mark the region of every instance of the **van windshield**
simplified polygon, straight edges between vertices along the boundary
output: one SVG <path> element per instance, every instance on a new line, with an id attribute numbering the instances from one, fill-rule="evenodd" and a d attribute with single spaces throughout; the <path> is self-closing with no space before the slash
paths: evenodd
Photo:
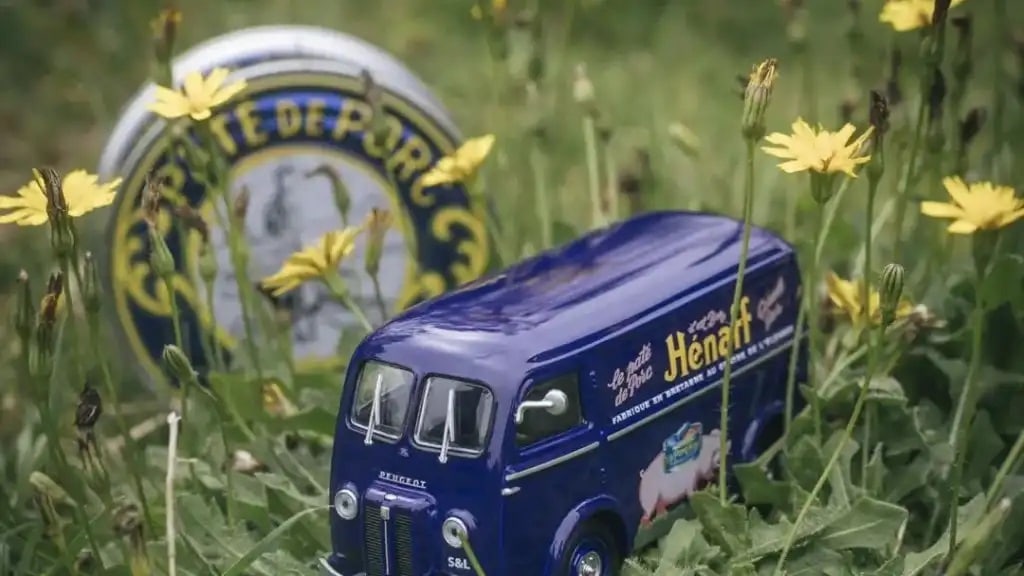
<path id="1" fill-rule="evenodd" d="M 351 415 L 351 421 L 356 425 L 364 428 L 368 426 L 374 407 L 374 397 L 377 393 L 377 413 L 373 419 L 374 433 L 393 438 L 399 438 L 409 408 L 415 376 L 410 370 L 393 365 L 368 360 L 362 367 L 357 383 Z"/>
<path id="2" fill-rule="evenodd" d="M 485 386 L 448 377 L 432 376 L 427 379 L 414 439 L 419 444 L 427 447 L 441 449 L 444 444 L 446 429 L 448 433 L 447 443 L 442 452 L 448 452 L 475 455 L 482 452 L 492 421 L 493 402 L 492 393 Z"/>

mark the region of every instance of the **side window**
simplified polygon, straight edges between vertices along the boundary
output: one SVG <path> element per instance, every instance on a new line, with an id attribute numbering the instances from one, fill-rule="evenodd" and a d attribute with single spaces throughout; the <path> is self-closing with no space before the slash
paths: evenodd
<path id="1" fill-rule="evenodd" d="M 566 411 L 560 415 L 554 415 L 542 409 L 528 410 L 524 413 L 523 421 L 516 426 L 516 446 L 522 448 L 569 430 L 583 422 L 580 400 L 578 376 L 574 373 L 561 376 L 535 384 L 525 396 L 523 400 L 532 401 L 542 401 L 547 392 L 554 389 L 564 392 L 568 400 Z"/>

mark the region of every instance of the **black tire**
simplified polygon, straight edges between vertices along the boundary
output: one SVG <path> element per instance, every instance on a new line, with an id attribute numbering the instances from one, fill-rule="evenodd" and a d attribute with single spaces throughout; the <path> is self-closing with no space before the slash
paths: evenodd
<path id="1" fill-rule="evenodd" d="M 588 552 L 595 552 L 601 561 L 601 570 L 593 576 L 616 576 L 620 574 L 624 559 L 624 555 L 610 526 L 602 522 L 592 520 L 580 524 L 573 531 L 568 539 L 554 576 L 580 576 L 586 574 L 578 571 L 580 563 Z"/>

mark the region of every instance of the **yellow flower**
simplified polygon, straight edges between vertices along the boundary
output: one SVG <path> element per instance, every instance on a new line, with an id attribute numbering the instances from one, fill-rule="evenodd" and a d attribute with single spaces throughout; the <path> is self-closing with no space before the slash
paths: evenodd
<path id="1" fill-rule="evenodd" d="M 993 230 L 1007 226 L 1024 216 L 1024 199 L 1016 198 L 1014 188 L 1003 186 L 996 186 L 989 182 L 984 182 L 968 185 L 959 177 L 948 177 L 943 179 L 943 184 L 954 203 L 924 201 L 921 205 L 921 213 L 936 218 L 949 218 L 954 220 L 947 229 L 951 234 L 971 234 L 978 230 Z"/>
<path id="2" fill-rule="evenodd" d="M 849 317 L 854 326 L 860 328 L 865 326 L 868 316 L 872 326 L 877 326 L 881 321 L 880 293 L 873 287 L 869 288 L 868 307 L 868 314 L 865 314 L 862 304 L 864 282 L 862 278 L 855 282 L 840 278 L 835 273 L 830 271 L 826 277 L 827 290 L 829 298 L 833 304 Z M 913 312 L 913 307 L 907 299 L 901 298 L 895 313 L 895 319 L 901 319 L 907 317 Z"/>
<path id="3" fill-rule="evenodd" d="M 908 31 L 923 27 L 930 26 L 934 12 L 935 0 L 889 0 L 884 6 L 880 14 L 879 20 L 892 26 L 895 31 L 900 32 Z M 962 3 L 966 0 L 952 0 L 950 9 Z"/>
<path id="4" fill-rule="evenodd" d="M 348 227 L 343 230 L 329 232 L 323 236 L 314 244 L 289 256 L 278 272 L 264 279 L 261 283 L 263 287 L 272 291 L 272 295 L 276 297 L 294 289 L 304 282 L 336 273 L 339 263 L 353 252 L 355 245 L 355 239 L 361 231 L 362 227 Z"/>
<path id="5" fill-rule="evenodd" d="M 420 184 L 424 187 L 429 187 L 460 182 L 467 183 L 471 181 L 490 152 L 496 139 L 491 133 L 480 137 L 469 139 L 464 143 L 453 153 L 440 159 L 431 170 L 422 176 Z"/>
<path id="6" fill-rule="evenodd" d="M 870 155 L 859 155 L 864 144 L 873 131 L 871 127 L 851 143 L 847 143 L 857 130 L 852 124 L 847 123 L 837 132 L 826 131 L 820 126 L 815 130 L 800 117 L 792 125 L 793 134 L 789 135 L 778 133 L 767 135 L 766 141 L 779 147 L 761 147 L 766 153 L 788 161 L 779 164 L 780 169 L 788 173 L 811 171 L 826 174 L 842 172 L 852 177 L 856 176 L 855 167 L 870 161 Z"/>
<path id="7" fill-rule="evenodd" d="M 216 68 L 204 79 L 200 72 L 195 71 L 190 73 L 185 77 L 181 91 L 172 90 L 163 86 L 156 86 L 156 100 L 148 109 L 167 119 L 175 119 L 188 116 L 197 121 L 205 120 L 212 115 L 212 109 L 223 104 L 235 96 L 246 87 L 245 81 L 239 81 L 225 86 L 224 83 L 229 73 L 227 68 Z"/>
<path id="8" fill-rule="evenodd" d="M 111 204 L 122 181 L 120 177 L 103 185 L 98 182 L 98 177 L 83 170 L 76 170 L 65 175 L 62 181 L 63 194 L 68 208 L 68 216 L 79 217 L 95 209 Z M 17 190 L 17 196 L 9 197 L 0 197 L 0 210 L 8 210 L 0 215 L 0 223 L 14 223 L 24 226 L 34 226 L 48 223 L 47 199 L 38 177 Z"/>

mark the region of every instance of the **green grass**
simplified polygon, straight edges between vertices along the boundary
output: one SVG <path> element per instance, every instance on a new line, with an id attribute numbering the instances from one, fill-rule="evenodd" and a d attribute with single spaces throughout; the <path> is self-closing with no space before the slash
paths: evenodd
<path id="1" fill-rule="evenodd" d="M 972 311 L 977 303 L 970 236 L 946 239 L 942 224 L 919 215 L 919 200 L 946 200 L 940 180 L 951 173 L 955 123 L 971 107 L 985 108 L 988 120 L 968 150 L 966 177 L 1024 189 L 1024 125 L 1017 86 L 1023 75 L 1009 38 L 1024 22 L 1024 10 L 1007 0 L 1007 17 L 994 16 L 1000 0 L 967 0 L 953 15 L 970 14 L 974 22 L 973 71 L 959 112 L 946 103 L 942 146 L 924 149 L 908 190 L 908 226 L 901 237 L 888 220 L 876 219 L 872 261 L 875 272 L 894 258 L 898 241 L 906 242 L 898 262 L 908 270 L 904 294 L 943 321 L 911 341 L 887 336 L 867 399 L 872 446 L 863 459 L 861 424 L 831 475 L 824 468 L 851 414 L 866 347 L 838 318 L 826 332 L 815 360 L 821 383 L 813 409 L 799 415 L 787 444 L 787 475 L 770 481 L 757 465 L 742 469 L 743 498 L 760 513 L 735 502 L 722 504 L 711 491 L 692 498 L 693 519 L 679 521 L 663 544 L 630 561 L 630 574 L 771 574 L 787 537 L 796 537 L 787 565 L 790 574 L 967 574 L 1024 574 L 1024 480 L 1011 447 L 1023 429 L 1024 340 L 1024 235 L 1020 223 L 1002 230 L 1002 259 L 981 285 L 985 306 L 981 354 L 972 354 Z M 894 107 L 876 215 L 896 205 L 914 124 L 922 65 L 917 32 L 895 33 L 876 19 L 882 0 L 865 1 L 861 11 L 862 47 L 854 51 L 846 38 L 852 20 L 846 2 L 808 3 L 806 52 L 794 49 L 784 12 L 775 2 L 631 0 L 541 2 L 542 106 L 528 103 L 519 71 L 491 58 L 482 25 L 469 17 L 469 0 L 239 0 L 218 2 L 185 0 L 181 47 L 251 24 L 323 24 L 368 40 L 399 57 L 434 89 L 466 136 L 494 133 L 498 142 L 483 171 L 486 193 L 498 210 L 510 249 L 519 255 L 540 242 L 530 161 L 535 121 L 544 129 L 545 187 L 560 241 L 585 230 L 590 209 L 582 109 L 573 99 L 573 70 L 583 62 L 594 86 L 601 124 L 613 137 L 600 151 L 603 187 L 607 158 L 618 174 L 640 181 L 640 208 L 695 208 L 740 215 L 744 187 L 741 86 L 735 78 L 766 57 L 779 58 L 780 74 L 766 120 L 768 132 L 785 132 L 798 115 L 838 130 L 842 102 L 850 100 L 859 130 L 867 125 L 867 90 L 885 86 L 890 47 L 902 48 L 904 101 Z M 220 404 L 192 393 L 188 426 L 182 432 L 176 492 L 178 574 L 307 574 L 312 560 L 329 549 L 324 505 L 334 413 L 337 391 L 331 374 L 298 375 L 289 393 L 299 413 L 280 421 L 261 410 L 257 385 L 245 373 L 218 374 L 212 389 Z M 166 573 L 164 482 L 167 456 L 165 426 L 145 438 L 145 453 L 125 460 L 115 449 L 104 456 L 110 476 L 80 473 L 71 424 L 82 370 L 63 356 L 52 380 L 26 379 L 18 338 L 7 328 L 0 336 L 0 574 L 63 574 L 92 537 L 110 574 Z M 120 107 L 148 77 L 148 21 L 160 7 L 157 1 L 111 0 L 8 8 L 0 22 L 0 116 L 7 128 L 0 137 L 0 187 L 13 193 L 38 165 L 92 169 Z M 752 222 L 784 233 L 810 263 L 816 227 L 807 177 L 779 172 L 774 158 L 756 152 Z M 818 271 L 857 277 L 864 243 L 867 178 L 862 175 L 829 205 L 834 215 Z M 6 249 L 0 257 L 2 307 L 13 313 L 18 269 L 30 272 L 37 296 L 54 265 L 46 228 L 0 227 Z M 969 431 L 961 494 L 962 521 L 952 567 L 945 567 L 953 412 L 971 366 L 977 367 L 978 412 Z M 145 390 L 122 374 L 126 361 L 111 362 L 130 424 L 163 417 L 170 392 Z M 266 474 L 224 473 L 231 450 L 246 449 L 270 469 Z M 83 219 L 86 246 L 98 251 L 109 212 L 100 210 Z M 699 140 L 699 152 L 681 150 L 669 136 L 672 123 L 683 123 Z M 828 480 L 799 530 L 791 524 L 822 474 Z M 120 435 L 109 404 L 96 432 L 102 444 Z M 29 476 L 42 470 L 85 507 L 79 508 Z M 54 456 L 45 417 L 56 418 L 68 467 Z M 953 30 L 948 31 L 944 67 L 950 86 L 957 49 Z M 141 478 L 149 507 L 126 512 L 122 502 L 137 500 L 134 479 Z M 47 530 L 46 513 L 61 517 L 60 531 Z M 138 519 L 142 536 L 124 518 Z"/>

